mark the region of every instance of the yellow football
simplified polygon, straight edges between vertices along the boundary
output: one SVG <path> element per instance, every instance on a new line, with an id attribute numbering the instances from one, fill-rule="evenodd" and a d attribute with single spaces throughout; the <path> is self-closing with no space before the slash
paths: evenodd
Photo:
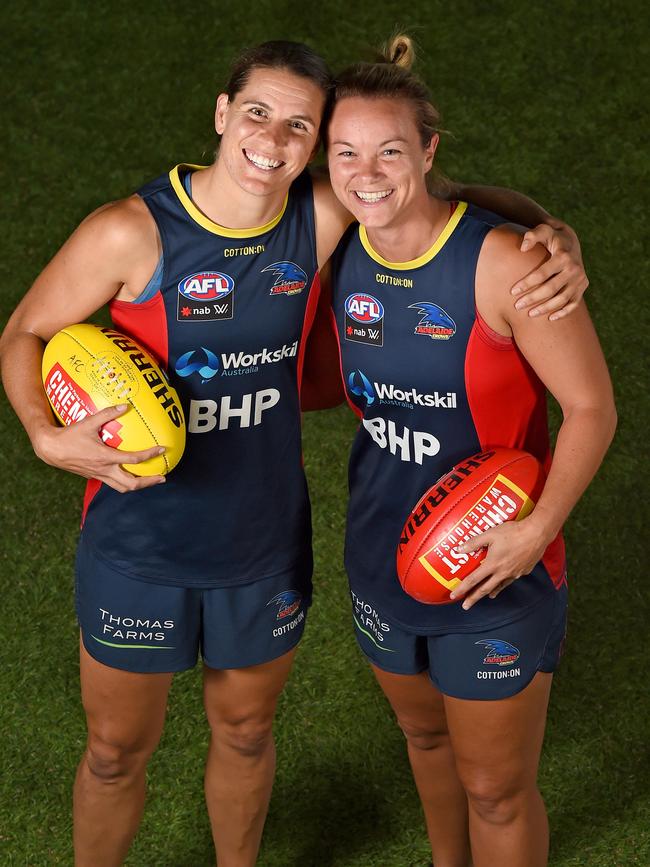
<path id="1" fill-rule="evenodd" d="M 111 328 L 88 324 L 76 324 L 63 329 L 53 336 L 45 348 L 42 365 L 42 374 L 45 391 L 56 416 L 62 424 L 69 425 L 110 406 L 126 404 L 130 407 L 123 415 L 101 428 L 101 437 L 106 444 L 121 450 L 134 451 L 161 445 L 166 447 L 166 452 L 139 464 L 124 464 L 125 469 L 138 476 L 167 474 L 177 465 L 184 451 L 186 434 L 185 420 L 178 394 L 170 384 L 164 372 L 148 351 L 131 338 Z"/>

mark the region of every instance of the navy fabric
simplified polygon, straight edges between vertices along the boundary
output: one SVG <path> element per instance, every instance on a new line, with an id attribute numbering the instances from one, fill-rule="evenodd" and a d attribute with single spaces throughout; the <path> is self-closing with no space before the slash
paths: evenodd
<path id="1" fill-rule="evenodd" d="M 361 650 L 372 664 L 385 671 L 398 674 L 412 675 L 427 671 L 435 687 L 446 695 L 463 699 L 494 700 L 506 698 L 523 690 L 530 682 L 537 671 L 554 672 L 564 648 L 567 611 L 567 588 L 564 584 L 558 592 L 544 598 L 543 602 L 514 622 L 489 629 L 424 636 L 408 631 L 393 622 L 389 612 L 378 605 L 369 597 L 352 592 L 353 617 L 355 633 Z"/>
<path id="2" fill-rule="evenodd" d="M 213 587 L 236 585 L 311 567 L 311 523 L 307 486 L 302 464 L 298 369 L 308 300 L 318 287 L 312 186 L 306 172 L 291 187 L 285 212 L 276 226 L 261 233 L 234 237 L 212 232 L 193 217 L 166 174 L 139 191 L 157 223 L 164 253 L 164 272 L 158 308 L 149 308 L 166 319 L 169 376 L 180 397 L 188 426 L 186 453 L 165 484 L 122 495 L 103 485 L 90 503 L 82 534 L 92 549 L 113 568 L 139 580 L 180 586 Z M 134 338 L 139 336 L 135 315 L 143 306 L 134 304 Z"/>
<path id="3" fill-rule="evenodd" d="M 200 652 L 205 664 L 218 669 L 240 668 L 268 662 L 291 650 L 301 639 L 311 598 L 310 572 L 296 570 L 251 584 L 229 588 L 199 589 L 150 584 L 130 578 L 114 570 L 83 544 L 78 547 L 76 566 L 76 605 L 84 646 L 91 656 L 105 665 L 127 671 L 143 673 L 179 672 L 193 667 Z"/>
<path id="4" fill-rule="evenodd" d="M 404 592 L 399 584 L 395 562 L 398 542 L 405 519 L 427 489 L 458 462 L 483 450 L 471 410 L 467 384 L 467 349 L 476 322 L 475 273 L 482 244 L 491 226 L 461 210 L 451 218 L 459 221 L 437 253 L 427 261 L 394 268 L 372 257 L 358 226 L 351 226 L 338 248 L 332 266 L 332 301 L 341 350 L 341 366 L 347 397 L 362 419 L 352 447 L 349 465 L 350 495 L 346 530 L 345 563 L 352 587 L 374 598 L 395 622 L 422 634 L 442 633 L 452 630 L 474 631 L 518 619 L 523 611 L 540 603 L 555 587 L 541 562 L 524 581 L 515 582 L 494 601 L 483 599 L 467 613 L 460 603 L 438 606 L 420 604 Z"/>

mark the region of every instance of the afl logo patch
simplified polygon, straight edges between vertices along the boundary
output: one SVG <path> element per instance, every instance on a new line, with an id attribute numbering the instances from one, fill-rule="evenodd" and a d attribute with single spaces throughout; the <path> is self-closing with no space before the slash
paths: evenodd
<path id="1" fill-rule="evenodd" d="M 381 346 L 383 345 L 383 330 L 384 308 L 381 302 L 373 296 L 365 293 L 355 293 L 348 296 L 345 302 L 344 309 L 345 314 L 344 335 L 346 340 Z"/>
<path id="2" fill-rule="evenodd" d="M 232 277 L 221 272 L 203 271 L 185 277 L 178 283 L 178 294 L 177 317 L 178 321 L 208 321 L 233 318 L 235 284 Z"/>

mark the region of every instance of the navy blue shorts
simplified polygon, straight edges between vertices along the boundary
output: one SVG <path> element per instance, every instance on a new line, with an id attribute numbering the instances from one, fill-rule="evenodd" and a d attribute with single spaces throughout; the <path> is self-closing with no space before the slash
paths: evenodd
<path id="1" fill-rule="evenodd" d="M 352 593 L 354 629 L 360 648 L 372 664 L 385 671 L 398 674 L 412 675 L 427 671 L 435 687 L 443 694 L 461 699 L 495 700 L 509 697 L 523 690 L 531 681 L 537 671 L 554 672 L 564 648 L 567 612 L 567 589 L 564 585 L 515 622 L 481 631 L 430 635 L 417 635 L 391 622 L 389 615 L 376 607 L 371 599 Z"/>
<path id="2" fill-rule="evenodd" d="M 304 629 L 308 607 L 311 603 L 311 576 L 303 570 L 271 577 L 246 585 L 212 589 L 187 588 L 156 584 L 136 580 L 114 570 L 81 543 L 77 551 L 75 594 L 77 614 L 85 648 L 92 657 L 110 667 L 138 673 L 178 672 L 194 667 L 200 650 L 204 663 L 215 669 L 241 668 L 268 662 L 288 652 L 299 642 Z"/>

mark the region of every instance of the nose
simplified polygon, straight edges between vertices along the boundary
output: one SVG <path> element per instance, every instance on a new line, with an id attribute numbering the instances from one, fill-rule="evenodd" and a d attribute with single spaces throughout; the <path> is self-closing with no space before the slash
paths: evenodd
<path id="1" fill-rule="evenodd" d="M 368 155 L 366 156 L 361 156 L 357 164 L 357 174 L 360 179 L 367 180 L 376 180 L 381 174 L 381 169 L 377 157 L 374 155 Z"/>
<path id="2" fill-rule="evenodd" d="M 287 140 L 288 131 L 285 124 L 271 122 L 264 125 L 262 131 L 262 141 L 266 142 L 271 149 L 275 150 L 283 148 L 286 144 Z"/>

